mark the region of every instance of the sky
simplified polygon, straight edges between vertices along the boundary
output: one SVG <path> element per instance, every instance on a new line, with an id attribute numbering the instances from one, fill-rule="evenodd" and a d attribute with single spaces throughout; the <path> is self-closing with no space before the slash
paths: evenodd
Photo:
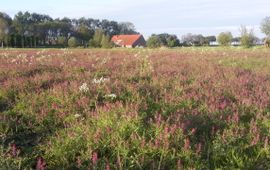
<path id="1" fill-rule="evenodd" d="M 12 17 L 19 11 L 24 11 L 35 12 L 43 14 L 47 14 L 54 18 L 60 18 L 65 17 L 74 18 L 78 18 L 82 17 L 98 19 L 107 19 L 122 22 L 130 21 L 136 26 L 137 31 L 147 37 L 154 33 L 156 34 L 165 33 L 175 34 L 181 38 L 181 36 L 188 33 L 208 35 L 216 35 L 221 32 L 226 31 L 231 31 L 235 37 L 240 35 L 239 29 L 241 25 L 246 25 L 249 29 L 253 29 L 256 35 L 261 38 L 265 36 L 260 32 L 260 24 L 263 18 L 270 15 L 270 0 L 45 0 L 41 1 L 35 0 L 0 0 L 0 11 L 8 14 Z"/>

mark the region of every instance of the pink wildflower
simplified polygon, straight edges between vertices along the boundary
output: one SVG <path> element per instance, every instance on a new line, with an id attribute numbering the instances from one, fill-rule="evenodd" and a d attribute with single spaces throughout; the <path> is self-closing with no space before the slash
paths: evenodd
<path id="1" fill-rule="evenodd" d="M 184 150 L 186 150 L 190 149 L 190 141 L 187 137 L 184 141 Z"/>
<path id="2" fill-rule="evenodd" d="M 93 152 L 92 157 L 92 161 L 93 165 L 96 165 L 98 160 L 98 156 L 97 152 Z"/>
<path id="3" fill-rule="evenodd" d="M 18 154 L 18 150 L 16 144 L 12 144 L 11 147 L 11 153 L 13 157 L 16 157 Z"/>
<path id="4" fill-rule="evenodd" d="M 183 166 L 181 160 L 178 160 L 177 163 L 177 170 L 182 170 Z"/>
<path id="5" fill-rule="evenodd" d="M 260 136 L 258 133 L 253 139 L 251 143 L 251 145 L 255 145 L 259 142 Z"/>
<path id="6" fill-rule="evenodd" d="M 107 161 L 105 170 L 110 170 L 110 166 L 108 162 Z"/>
<path id="7" fill-rule="evenodd" d="M 191 135 L 194 135 L 196 132 L 196 128 L 192 128 L 191 131 Z"/>
<path id="8" fill-rule="evenodd" d="M 37 160 L 36 169 L 39 170 L 45 170 L 46 164 L 43 158 L 41 157 L 40 156 Z"/>

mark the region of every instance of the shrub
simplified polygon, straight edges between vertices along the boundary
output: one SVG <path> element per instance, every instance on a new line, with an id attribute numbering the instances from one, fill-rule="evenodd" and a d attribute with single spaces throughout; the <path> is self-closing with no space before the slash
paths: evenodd
<path id="1" fill-rule="evenodd" d="M 96 48 L 100 47 L 100 44 L 94 40 L 92 39 L 90 40 L 89 41 L 89 47 Z"/>
<path id="2" fill-rule="evenodd" d="M 75 37 L 71 37 L 68 41 L 68 46 L 71 47 L 77 47 L 78 45 L 78 41 Z"/>
<path id="3" fill-rule="evenodd" d="M 66 37 L 60 36 L 59 38 L 58 36 L 57 43 L 58 45 L 65 46 L 67 45 L 67 41 Z"/>
<path id="4" fill-rule="evenodd" d="M 107 39 L 107 37 L 104 37 L 104 33 L 103 30 L 100 29 L 95 30 L 95 32 L 93 37 L 94 38 L 89 41 L 89 47 L 99 48 L 102 47 L 102 40 L 104 40 L 104 43 L 105 43 L 105 39 Z M 103 36 L 105 39 L 103 39 Z"/>
<path id="5" fill-rule="evenodd" d="M 254 43 L 255 37 L 253 31 L 254 30 L 250 30 L 250 32 L 245 26 L 241 26 L 240 30 L 241 34 L 241 40 L 240 38 L 241 44 L 242 46 L 247 48 L 251 47 Z"/>
<path id="6" fill-rule="evenodd" d="M 103 48 L 111 48 L 112 46 L 112 44 L 110 40 L 110 36 L 104 34 L 102 37 L 101 46 Z"/>
<path id="7" fill-rule="evenodd" d="M 156 48 L 161 47 L 161 43 L 158 37 L 159 36 L 154 35 L 150 37 L 147 41 L 147 47 L 152 48 Z"/>
<path id="8" fill-rule="evenodd" d="M 217 42 L 218 40 L 219 45 L 224 46 L 229 46 L 231 44 L 232 38 L 232 34 L 229 32 L 223 32 L 219 34 L 217 38 Z"/>

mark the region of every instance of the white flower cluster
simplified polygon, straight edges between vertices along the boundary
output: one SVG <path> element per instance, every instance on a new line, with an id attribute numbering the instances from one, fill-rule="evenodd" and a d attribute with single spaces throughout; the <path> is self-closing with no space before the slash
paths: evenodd
<path id="1" fill-rule="evenodd" d="M 92 82 L 92 83 L 97 84 L 99 84 L 104 83 L 109 81 L 111 79 L 102 77 L 99 79 L 94 78 Z"/>
<path id="2" fill-rule="evenodd" d="M 17 54 L 17 59 L 19 59 L 26 60 L 27 56 L 28 55 L 23 53 L 18 55 Z"/>
<path id="3" fill-rule="evenodd" d="M 40 62 L 45 61 L 52 57 L 50 54 L 46 55 L 45 54 L 38 57 L 36 57 L 36 61 Z"/>
<path id="4" fill-rule="evenodd" d="M 139 58 L 140 62 L 140 70 L 141 74 L 149 74 L 154 71 L 153 65 L 150 59 L 149 55 L 144 55 Z"/>
<path id="5" fill-rule="evenodd" d="M 46 49 L 42 49 L 42 50 L 37 52 L 36 54 L 38 55 L 43 54 L 44 54 L 48 51 Z"/>
<path id="6" fill-rule="evenodd" d="M 73 52 L 66 48 L 60 50 L 64 53 L 60 54 L 66 56 L 72 54 L 73 54 Z"/>
<path id="7" fill-rule="evenodd" d="M 115 99 L 117 97 L 116 94 L 108 94 L 110 95 L 106 95 L 105 98 Z"/>
<path id="8" fill-rule="evenodd" d="M 82 115 L 78 114 L 73 115 L 76 117 L 74 118 L 77 118 L 82 117 L 80 116 Z"/>
<path id="9" fill-rule="evenodd" d="M 15 57 L 11 59 L 13 60 L 10 60 L 10 63 L 17 64 L 27 64 L 31 65 L 32 64 L 34 60 L 34 56 L 32 56 L 28 57 L 27 54 L 20 54 Z"/>
<path id="10" fill-rule="evenodd" d="M 0 57 L 6 58 L 9 58 L 9 54 L 7 53 L 2 53 L 1 52 Z"/>
<path id="11" fill-rule="evenodd" d="M 79 87 L 80 92 L 87 93 L 89 91 L 89 87 L 88 87 L 87 83 L 83 83 L 80 87 L 80 89 Z"/>
<path id="12" fill-rule="evenodd" d="M 74 115 L 75 119 L 79 119 L 77 120 L 81 119 L 79 120 L 85 120 L 85 119 L 82 115 L 77 113 L 77 114 Z"/>
<path id="13" fill-rule="evenodd" d="M 101 65 L 103 65 L 107 63 L 109 59 L 109 56 L 106 57 L 102 60 Z"/>

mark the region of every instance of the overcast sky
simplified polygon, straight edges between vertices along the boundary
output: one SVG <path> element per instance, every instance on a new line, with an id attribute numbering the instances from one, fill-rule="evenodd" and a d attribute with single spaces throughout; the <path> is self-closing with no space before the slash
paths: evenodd
<path id="1" fill-rule="evenodd" d="M 223 31 L 231 31 L 236 37 L 239 33 L 239 29 L 240 25 L 245 25 L 253 29 L 258 37 L 264 37 L 259 28 L 261 20 L 265 17 L 270 15 L 270 0 L 45 0 L 41 1 L 35 0 L 0 0 L 0 11 L 5 12 L 12 17 L 19 11 L 27 11 L 48 14 L 54 18 L 60 17 L 61 18 L 66 16 L 72 18 L 76 18 L 83 17 L 99 19 L 106 19 L 118 21 L 129 21 L 135 24 L 137 30 L 146 36 L 148 36 L 154 33 L 163 33 L 165 32 L 175 34 L 180 37 L 187 33 L 191 33 L 207 35 L 215 35 Z"/>

